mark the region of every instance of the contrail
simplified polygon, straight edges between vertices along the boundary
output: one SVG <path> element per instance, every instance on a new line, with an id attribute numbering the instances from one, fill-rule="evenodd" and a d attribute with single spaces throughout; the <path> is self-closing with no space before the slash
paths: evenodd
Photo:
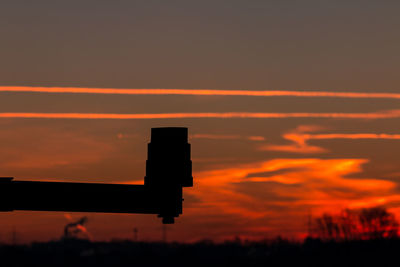
<path id="1" fill-rule="evenodd" d="M 186 95 L 209 96 L 247 96 L 270 97 L 284 96 L 301 97 L 318 97 L 341 98 L 360 98 L 383 99 L 400 99 L 400 94 L 396 93 L 374 93 L 352 92 L 338 92 L 316 91 L 305 91 L 269 90 L 258 91 L 256 90 L 225 90 L 203 89 L 128 89 L 106 88 L 90 88 L 68 87 L 41 87 L 19 86 L 0 86 L 0 92 L 16 92 L 51 93 L 64 93 L 87 94 L 136 95 Z"/>
<path id="2" fill-rule="evenodd" d="M 340 139 L 379 139 L 396 140 L 400 140 L 400 134 L 383 134 L 363 133 L 359 133 L 357 134 L 299 134 L 297 137 L 301 139 L 308 140 L 321 140 Z"/>
<path id="3" fill-rule="evenodd" d="M 400 118 L 400 110 L 387 111 L 370 113 L 262 113 L 240 112 L 216 113 L 169 113 L 123 114 L 99 113 L 0 113 L 0 118 L 32 118 L 55 119 L 118 119 L 122 120 L 133 119 L 172 119 L 195 118 L 253 118 L 268 119 L 291 118 L 321 118 L 344 119 L 385 119 Z"/>
<path id="4" fill-rule="evenodd" d="M 228 135 L 210 134 L 194 134 L 190 136 L 193 139 L 205 139 L 224 140 L 236 140 L 243 139 L 253 141 L 265 141 L 265 138 L 262 136 L 250 136 L 232 135 Z"/>
<path id="5" fill-rule="evenodd" d="M 260 147 L 261 150 L 288 152 L 305 154 L 320 153 L 327 152 L 327 150 L 321 147 L 311 145 L 307 142 L 310 140 L 327 140 L 340 139 L 363 140 L 400 140 L 400 134 L 390 134 L 382 133 L 378 134 L 372 133 L 359 133 L 347 134 L 339 133 L 317 134 L 310 134 L 302 133 L 299 127 L 296 132 L 287 133 L 283 135 L 283 138 L 292 142 L 292 144 L 286 145 L 265 145 Z M 302 130 L 312 130 L 312 128 L 306 129 L 303 128 Z"/>

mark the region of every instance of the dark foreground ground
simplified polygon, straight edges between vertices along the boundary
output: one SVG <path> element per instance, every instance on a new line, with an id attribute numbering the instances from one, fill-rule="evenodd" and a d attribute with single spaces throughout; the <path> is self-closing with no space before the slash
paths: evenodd
<path id="1" fill-rule="evenodd" d="M 352 266 L 400 266 L 400 240 L 393 240 L 358 241 L 344 242 L 321 242 L 317 240 L 308 240 L 303 244 L 290 243 L 283 240 L 279 240 L 271 242 L 252 243 L 244 242 L 228 242 L 220 244 L 214 244 L 210 242 L 203 242 L 192 244 L 124 242 L 91 242 L 83 240 L 68 240 L 43 243 L 34 243 L 28 246 L 10 246 L 4 245 L 0 246 L 0 266 L 109 266 L 220 266 Z"/>

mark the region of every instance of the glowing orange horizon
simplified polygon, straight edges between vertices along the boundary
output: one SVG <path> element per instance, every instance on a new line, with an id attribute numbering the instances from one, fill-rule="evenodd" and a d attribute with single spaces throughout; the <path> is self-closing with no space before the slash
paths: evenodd
<path id="1" fill-rule="evenodd" d="M 392 110 L 388 111 L 367 113 L 263 113 L 241 112 L 209 113 L 144 113 L 128 114 L 106 113 L 0 113 L 0 118 L 32 118 L 55 119 L 169 119 L 192 118 L 263 118 L 267 119 L 280 118 L 316 118 L 361 119 L 381 119 L 400 118 L 400 110 Z"/>
<path id="2" fill-rule="evenodd" d="M 285 96 L 300 97 L 318 97 L 341 98 L 365 98 L 388 99 L 400 99 L 400 93 L 373 93 L 351 92 L 339 92 L 317 91 L 300 91 L 278 90 L 227 90 L 205 89 L 129 89 L 107 88 L 91 88 L 69 87 L 42 87 L 20 86 L 0 86 L 0 92 L 23 92 L 46 93 L 64 93 L 87 94 L 104 94 L 127 95 L 186 95 L 209 96 L 248 96 L 271 97 Z"/>

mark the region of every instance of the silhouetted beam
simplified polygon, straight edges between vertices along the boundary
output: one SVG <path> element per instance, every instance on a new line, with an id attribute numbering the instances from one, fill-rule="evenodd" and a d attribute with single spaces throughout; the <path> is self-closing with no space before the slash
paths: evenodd
<path id="1" fill-rule="evenodd" d="M 143 185 L 123 185 L 113 184 L 79 183 L 45 182 L 21 181 L 10 181 L 7 183 L 2 183 L 2 187 L 7 191 L 3 193 L 11 195 L 8 199 L 12 200 L 7 208 L 11 210 L 53 211 L 95 212 L 126 213 L 135 213 L 158 214 L 160 213 L 159 199 L 149 190 Z"/>
<path id="2" fill-rule="evenodd" d="M 75 183 L 28 181 L 14 181 L 11 177 L 0 178 L 0 211 L 24 210 L 41 211 L 65 211 L 88 212 L 125 213 L 135 213 L 156 214 L 163 219 L 163 223 L 174 223 L 174 218 L 182 214 L 182 187 L 193 187 L 192 164 L 190 157 L 190 145 L 188 141 L 188 129 L 180 127 L 168 127 L 164 128 L 151 128 L 151 141 L 148 145 L 148 158 L 146 162 L 146 173 L 144 185 L 105 184 L 95 183 Z"/>

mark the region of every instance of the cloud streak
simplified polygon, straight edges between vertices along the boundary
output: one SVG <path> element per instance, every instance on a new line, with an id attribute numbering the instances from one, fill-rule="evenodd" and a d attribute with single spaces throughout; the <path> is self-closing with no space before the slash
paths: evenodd
<path id="1" fill-rule="evenodd" d="M 343 119 L 389 119 L 400 118 L 400 110 L 391 110 L 386 111 L 367 113 L 263 113 L 241 112 L 209 113 L 144 113 L 128 114 L 106 113 L 0 113 L 0 118 L 29 118 L 52 119 L 118 119 L 122 120 L 133 119 L 173 119 L 196 118 L 247 118 L 270 119 L 297 118 L 320 118 Z"/>
<path id="2" fill-rule="evenodd" d="M 0 92 L 20 92 L 43 93 L 62 93 L 85 94 L 99 94 L 122 95 L 186 95 L 209 96 L 244 96 L 267 97 L 279 97 L 283 96 L 292 97 L 315 97 L 338 98 L 352 98 L 387 99 L 400 99 L 400 94 L 396 93 L 375 93 L 353 92 L 338 92 L 316 91 L 300 91 L 278 90 L 264 90 L 260 91 L 254 90 L 225 90 L 203 89 L 129 89 L 107 88 L 91 88 L 69 87 L 41 87 L 19 86 L 0 86 Z"/>
<path id="3" fill-rule="evenodd" d="M 253 141 L 265 141 L 265 138 L 262 136 L 250 136 L 232 135 L 228 135 L 210 134 L 194 134 L 190 136 L 190 138 L 195 139 L 202 139 L 221 140 L 239 140 L 241 139 Z"/>
<path id="4" fill-rule="evenodd" d="M 383 134 L 363 133 L 359 133 L 355 134 L 304 134 L 298 135 L 298 137 L 304 140 L 320 140 L 341 139 L 356 139 L 354 140 L 361 139 L 379 139 L 396 140 L 400 140 L 400 134 Z"/>
<path id="5" fill-rule="evenodd" d="M 366 140 L 370 139 L 377 140 L 400 140 L 400 134 L 388 134 L 382 133 L 378 134 L 372 133 L 366 133 L 344 134 L 340 133 L 326 134 L 309 134 L 304 132 L 311 132 L 319 129 L 318 127 L 306 126 L 299 126 L 295 131 L 283 134 L 283 138 L 292 142 L 292 144 L 288 145 L 271 145 L 261 146 L 260 149 L 264 150 L 286 152 L 306 154 L 309 154 L 326 152 L 326 149 L 318 146 L 313 146 L 308 143 L 309 140 L 329 140 L 338 139 L 361 140 Z"/>

